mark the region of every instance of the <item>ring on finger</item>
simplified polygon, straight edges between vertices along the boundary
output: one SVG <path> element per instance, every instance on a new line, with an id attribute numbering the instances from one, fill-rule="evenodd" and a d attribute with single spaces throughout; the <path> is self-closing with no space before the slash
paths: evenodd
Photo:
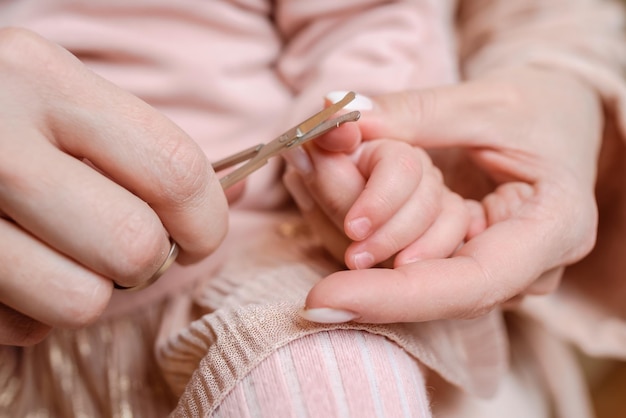
<path id="1" fill-rule="evenodd" d="M 167 256 L 164 262 L 154 274 L 145 282 L 139 285 L 126 287 L 120 285 L 115 282 L 115 288 L 120 290 L 127 291 L 135 291 L 143 289 L 151 285 L 155 282 L 169 269 L 176 259 L 178 255 L 179 251 L 178 244 L 170 238 L 171 247 Z"/>

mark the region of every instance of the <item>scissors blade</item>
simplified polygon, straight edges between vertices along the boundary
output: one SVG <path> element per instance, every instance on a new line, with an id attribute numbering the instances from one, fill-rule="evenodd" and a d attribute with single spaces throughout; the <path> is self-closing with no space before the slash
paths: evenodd
<path id="1" fill-rule="evenodd" d="M 311 131 L 316 127 L 343 108 L 349 103 L 354 100 L 355 96 L 356 96 L 354 92 L 348 92 L 341 100 L 332 104 L 326 108 L 312 116 L 294 128 L 296 131 L 296 137 L 302 136 Z"/>
<path id="2" fill-rule="evenodd" d="M 212 163 L 212 167 L 216 173 L 218 172 L 248 160 L 258 153 L 264 145 L 262 144 L 258 144 L 256 145 L 219 160 Z"/>
<path id="3" fill-rule="evenodd" d="M 300 140 L 304 137 L 311 139 L 317 136 L 321 135 L 321 133 L 315 136 L 309 136 L 311 132 L 324 123 L 330 117 L 343 108 L 355 98 L 355 92 L 348 92 L 341 100 L 332 104 L 326 108 L 320 111 L 263 146 L 261 150 L 251 159 L 251 163 L 261 160 L 265 160 L 265 164 L 271 158 L 278 155 L 297 144 L 304 143 Z M 340 124 L 333 124 L 336 128 Z M 332 128 L 328 128 L 323 132 L 326 132 Z M 348 120 L 340 122 L 342 123 Z"/>
<path id="4" fill-rule="evenodd" d="M 351 112 L 344 114 L 332 119 L 323 122 L 315 127 L 305 134 L 285 146 L 284 150 L 299 146 L 332 130 L 347 122 L 357 121 L 362 114 L 358 111 L 351 111 Z"/>
<path id="5" fill-rule="evenodd" d="M 249 160 L 240 167 L 220 179 L 223 189 L 227 189 L 267 163 L 269 159 L 280 154 L 288 149 L 298 146 L 335 128 L 348 121 L 356 121 L 360 116 L 360 112 L 354 111 L 340 116 L 331 120 L 326 120 L 343 108 L 355 98 L 355 92 L 348 92 L 341 100 L 332 104 L 266 144 L 260 144 L 218 161 L 212 164 L 215 171 L 219 171 L 244 161 Z"/>

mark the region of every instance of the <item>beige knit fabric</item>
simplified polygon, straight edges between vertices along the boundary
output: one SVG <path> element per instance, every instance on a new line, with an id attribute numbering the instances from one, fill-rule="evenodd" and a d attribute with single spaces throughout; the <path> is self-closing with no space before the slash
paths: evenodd
<path id="1" fill-rule="evenodd" d="M 478 395 L 486 396 L 492 393 L 507 364 L 507 347 L 504 326 L 498 312 L 475 320 L 459 321 L 437 321 L 425 323 L 383 325 L 356 324 L 324 325 L 310 323 L 299 318 L 297 312 L 303 305 L 304 296 L 313 283 L 337 267 L 331 264 L 297 217 L 287 221 L 286 214 L 260 216 L 252 213 L 239 213 L 233 222 L 255 224 L 253 237 L 235 251 L 219 275 L 219 281 L 208 281 L 196 292 L 195 303 L 211 314 L 205 315 L 166 343 L 160 351 L 161 366 L 167 375 L 176 370 L 179 381 L 169 381 L 177 393 L 181 393 L 193 372 L 192 384 L 182 396 L 180 405 L 186 416 L 210 412 L 235 383 L 276 348 L 302 336 L 322 330 L 341 328 L 360 329 L 386 336 L 403 347 L 417 359 L 439 372 L 450 381 Z M 285 236 L 280 230 L 298 231 L 295 236 Z M 268 248 L 263 252 L 252 252 L 251 248 Z"/>

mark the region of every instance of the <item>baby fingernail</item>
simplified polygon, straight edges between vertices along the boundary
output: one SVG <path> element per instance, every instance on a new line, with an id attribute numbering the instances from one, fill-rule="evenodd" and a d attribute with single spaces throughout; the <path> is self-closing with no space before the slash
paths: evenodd
<path id="1" fill-rule="evenodd" d="M 299 312 L 301 317 L 309 321 L 321 323 L 339 323 L 348 322 L 357 318 L 358 316 L 356 313 L 344 310 L 328 308 L 314 308 L 312 309 L 305 309 Z"/>
<path id="2" fill-rule="evenodd" d="M 298 206 L 302 211 L 309 211 L 313 209 L 315 205 L 314 201 L 305 189 L 296 173 L 292 171 L 292 172 L 285 175 L 283 179 L 283 183 Z"/>
<path id="3" fill-rule="evenodd" d="M 313 170 L 313 165 L 307 151 L 300 147 L 296 147 L 283 154 L 286 161 L 296 169 L 300 174 L 305 175 L 310 174 Z"/>
<path id="4" fill-rule="evenodd" d="M 365 252 L 355 254 L 352 258 L 354 265 L 356 269 L 366 269 L 372 266 L 375 262 L 374 258 L 371 253 Z"/>
<path id="5" fill-rule="evenodd" d="M 369 235 L 371 228 L 371 221 L 366 217 L 360 217 L 348 222 L 348 228 L 351 234 L 351 238 L 357 240 L 361 240 L 365 238 Z"/>
<path id="6" fill-rule="evenodd" d="M 343 108 L 344 109 L 349 111 L 356 110 L 373 110 L 373 101 L 368 97 L 364 95 L 357 93 L 354 99 Z M 329 102 L 335 103 L 341 100 L 349 91 L 335 91 L 328 93 L 325 97 Z"/>

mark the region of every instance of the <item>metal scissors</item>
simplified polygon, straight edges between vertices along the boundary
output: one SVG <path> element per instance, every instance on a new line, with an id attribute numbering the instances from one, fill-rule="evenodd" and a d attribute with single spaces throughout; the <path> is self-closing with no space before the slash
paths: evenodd
<path id="1" fill-rule="evenodd" d="M 270 158 L 277 156 L 289 149 L 294 148 L 331 130 L 346 122 L 355 121 L 360 118 L 360 111 L 354 111 L 329 119 L 334 114 L 343 108 L 355 98 L 355 92 L 349 92 L 342 99 L 307 119 L 266 144 L 261 143 L 213 163 L 213 168 L 216 172 L 244 163 L 220 179 L 223 189 L 229 188 L 266 164 Z M 177 244 L 171 239 L 171 248 L 166 260 L 156 273 L 145 283 L 132 287 L 125 287 L 115 284 L 116 289 L 133 291 L 145 288 L 157 280 L 173 263 L 179 252 Z"/>
<path id="2" fill-rule="evenodd" d="M 299 146 L 310 140 L 338 127 L 345 122 L 355 121 L 360 118 L 360 111 L 354 111 L 329 119 L 333 115 L 343 108 L 355 98 L 355 92 L 349 92 L 340 100 L 307 119 L 266 144 L 259 144 L 212 163 L 214 171 L 218 172 L 244 162 L 245 163 L 219 179 L 223 189 L 229 188 L 266 164 L 270 158 L 277 156 L 288 150 Z"/>

